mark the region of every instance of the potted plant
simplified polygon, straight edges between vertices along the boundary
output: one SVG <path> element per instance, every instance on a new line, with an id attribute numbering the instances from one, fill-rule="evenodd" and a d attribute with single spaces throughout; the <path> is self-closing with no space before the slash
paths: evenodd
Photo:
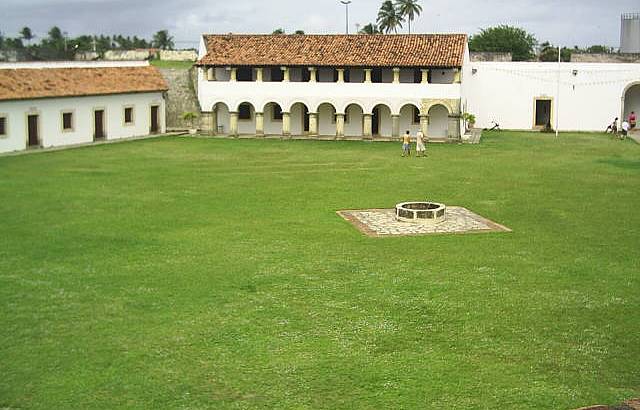
<path id="1" fill-rule="evenodd" d="M 476 119 L 475 115 L 466 112 L 462 114 L 462 119 L 464 120 L 465 124 L 465 129 L 467 132 L 471 130 L 475 125 Z"/>
<path id="2" fill-rule="evenodd" d="M 190 126 L 189 130 L 189 134 L 193 134 L 192 135 L 197 133 L 197 129 L 194 125 L 194 121 L 198 118 L 197 114 L 193 112 L 187 112 L 183 113 L 182 118 L 182 119 L 187 122 L 188 122 Z"/>

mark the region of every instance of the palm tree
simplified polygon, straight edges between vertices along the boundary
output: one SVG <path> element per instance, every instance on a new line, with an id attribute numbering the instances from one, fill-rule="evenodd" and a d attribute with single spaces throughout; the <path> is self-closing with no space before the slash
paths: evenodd
<path id="1" fill-rule="evenodd" d="M 367 34 L 371 35 L 376 34 L 381 34 L 381 32 L 377 25 L 372 23 L 370 23 L 366 25 L 359 31 L 359 34 Z"/>
<path id="2" fill-rule="evenodd" d="M 419 0 L 395 0 L 395 6 L 398 12 L 402 18 L 407 20 L 408 24 L 408 29 L 410 35 L 411 33 L 411 23 L 415 18 L 415 17 L 419 16 L 422 11 L 422 7 L 418 3 Z"/>
<path id="3" fill-rule="evenodd" d="M 161 49 L 165 50 L 169 49 L 170 50 L 174 48 L 173 37 L 169 35 L 168 30 L 162 30 L 153 35 L 153 46 Z"/>
<path id="4" fill-rule="evenodd" d="M 27 42 L 28 44 L 34 37 L 34 36 L 30 28 L 28 27 L 23 27 L 20 32 L 21 38 Z"/>
<path id="5" fill-rule="evenodd" d="M 402 28 L 403 17 L 399 14 L 397 10 L 394 6 L 391 0 L 387 0 L 382 3 L 382 5 L 378 13 L 377 20 L 378 26 L 380 30 L 388 34 L 392 31 L 397 34 L 398 27 Z"/>

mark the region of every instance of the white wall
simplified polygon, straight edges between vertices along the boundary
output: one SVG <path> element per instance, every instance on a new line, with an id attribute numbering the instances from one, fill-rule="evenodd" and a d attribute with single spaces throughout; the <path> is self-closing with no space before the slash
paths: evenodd
<path id="1" fill-rule="evenodd" d="M 56 98 L 15 101 L 0 101 L 0 113 L 8 116 L 8 135 L 0 138 L 0 152 L 9 152 L 27 149 L 27 114 L 37 114 L 39 118 L 38 130 L 41 147 L 49 147 L 70 145 L 93 142 L 94 124 L 93 109 L 105 109 L 104 125 L 107 140 L 117 139 L 148 135 L 150 130 L 150 108 L 153 103 L 160 106 L 159 112 L 160 132 L 165 132 L 165 107 L 162 93 L 140 93 L 138 94 L 123 94 L 104 96 Z M 74 131 L 62 131 L 62 115 L 63 110 L 73 112 Z M 124 106 L 134 106 L 134 125 L 128 125 L 124 124 Z"/>
<path id="2" fill-rule="evenodd" d="M 558 69 L 558 63 L 480 62 L 471 62 L 464 71 L 462 102 L 466 101 L 467 111 L 476 115 L 476 127 L 490 127 L 493 119 L 504 129 L 533 129 L 535 98 L 550 98 L 555 105 L 558 101 L 558 78 L 560 79 L 559 108 L 559 130 L 602 131 L 613 119 L 622 115 L 622 98 L 626 87 L 635 82 L 640 81 L 640 64 L 562 63 Z M 638 104 L 633 96 L 630 104 Z M 552 112 L 557 108 L 553 105 Z M 555 117 L 552 125 L 555 127 Z"/>

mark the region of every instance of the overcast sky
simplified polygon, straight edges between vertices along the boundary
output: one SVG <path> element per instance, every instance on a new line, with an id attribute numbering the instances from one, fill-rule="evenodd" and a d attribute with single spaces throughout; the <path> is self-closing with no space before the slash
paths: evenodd
<path id="1" fill-rule="evenodd" d="M 39 36 L 43 36 L 50 26 L 57 25 L 71 36 L 82 34 L 113 34 L 136 35 L 148 38 L 157 30 L 168 29 L 178 42 L 177 46 L 193 45 L 202 33 L 269 33 L 279 26 L 290 32 L 300 29 L 308 33 L 345 33 L 345 7 L 336 0 L 170 0 L 0 0 L 0 31 L 9 36 L 15 36 L 22 26 L 29 26 Z M 420 0 L 424 13 L 412 24 L 412 32 L 459 32 L 472 34 L 485 27 L 501 24 L 508 24 L 522 27 L 533 33 L 540 42 L 547 41 L 568 46 L 602 44 L 618 47 L 620 39 L 620 13 L 640 11 L 640 0 L 438 0 Z M 381 0 L 352 0 L 350 7 L 350 32 L 355 31 L 356 23 L 364 25 L 375 20 Z"/>

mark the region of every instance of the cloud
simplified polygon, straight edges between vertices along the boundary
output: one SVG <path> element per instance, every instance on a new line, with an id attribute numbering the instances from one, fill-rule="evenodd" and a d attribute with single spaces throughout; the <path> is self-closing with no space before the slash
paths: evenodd
<path id="1" fill-rule="evenodd" d="M 169 29 L 176 40 L 196 44 L 201 34 L 206 32 L 219 33 L 269 33 L 280 26 L 290 33 L 299 28 L 309 33 L 344 33 L 345 7 L 336 0 L 301 1 L 297 0 L 274 0 L 270 1 L 244 0 L 225 1 L 219 0 L 149 1 L 141 0 L 29 0 L 2 0 L 3 21 L 0 28 L 6 35 L 14 35 L 24 26 L 29 26 L 40 36 L 44 36 L 51 26 L 57 25 L 72 36 L 83 34 L 113 34 L 136 35 L 149 38 L 158 30 Z M 500 24 L 509 24 L 522 27 L 533 33 L 541 41 L 582 46 L 596 44 L 618 46 L 620 13 L 637 10 L 636 0 L 623 0 L 604 2 L 597 0 L 583 0 L 578 3 L 560 0 L 459 0 L 455 3 L 431 0 L 422 0 L 423 14 L 412 24 L 413 32 L 462 32 L 472 34 L 482 28 Z M 362 26 L 375 20 L 381 0 L 354 0 L 350 6 L 350 31 L 354 33 L 356 22 Z"/>

